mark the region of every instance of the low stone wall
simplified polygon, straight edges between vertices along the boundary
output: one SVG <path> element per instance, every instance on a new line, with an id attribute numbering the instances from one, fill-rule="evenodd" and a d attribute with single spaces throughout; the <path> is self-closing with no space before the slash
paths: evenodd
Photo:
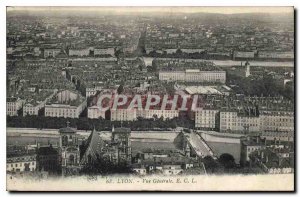
<path id="1" fill-rule="evenodd" d="M 203 139 L 208 142 L 215 142 L 232 143 L 240 143 L 240 138 L 227 136 L 220 136 L 206 133 L 202 133 L 202 131 L 200 134 Z"/>

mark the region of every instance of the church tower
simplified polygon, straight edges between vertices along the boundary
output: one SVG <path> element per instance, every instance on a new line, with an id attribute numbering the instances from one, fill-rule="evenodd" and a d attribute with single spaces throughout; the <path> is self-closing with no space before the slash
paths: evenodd
<path id="1" fill-rule="evenodd" d="M 131 130 L 128 128 L 122 128 L 124 127 L 118 128 L 114 128 L 113 126 L 112 133 L 112 142 L 114 142 L 118 144 L 118 163 L 123 162 L 125 162 L 130 165 L 132 157 L 131 142 Z"/>
<path id="2" fill-rule="evenodd" d="M 62 171 L 62 175 L 65 176 L 71 175 L 75 175 L 79 174 L 80 166 L 80 152 L 78 140 L 78 136 L 74 130 L 69 127 L 69 125 L 67 125 L 67 127 L 59 129 L 60 139 L 60 144 L 59 142 L 60 148 L 60 152 Z"/>

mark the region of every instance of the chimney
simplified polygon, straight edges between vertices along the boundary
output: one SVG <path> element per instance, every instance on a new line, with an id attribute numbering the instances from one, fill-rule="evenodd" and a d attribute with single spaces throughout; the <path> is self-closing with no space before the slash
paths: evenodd
<path id="1" fill-rule="evenodd" d="M 268 156 L 266 156 L 266 163 L 268 163 Z"/>
<path id="2" fill-rule="evenodd" d="M 264 159 L 264 153 L 265 152 L 261 151 L 261 159 Z"/>
<path id="3" fill-rule="evenodd" d="M 259 141 L 259 136 L 257 136 L 256 138 L 256 142 L 258 145 Z"/>

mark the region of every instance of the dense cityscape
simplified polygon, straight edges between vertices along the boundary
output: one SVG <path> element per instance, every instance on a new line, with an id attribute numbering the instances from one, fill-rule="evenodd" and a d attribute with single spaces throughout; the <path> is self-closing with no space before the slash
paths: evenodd
<path id="1" fill-rule="evenodd" d="M 25 11 L 7 10 L 7 67 L 6 113 L 7 117 L 7 161 L 6 170 L 9 175 L 38 177 L 123 174 L 148 175 L 262 174 L 283 174 L 294 173 L 294 118 L 295 114 L 294 85 L 294 16 L 287 14 L 258 14 L 168 13 L 94 13 Z M 99 108 L 104 104 L 105 110 Z"/>

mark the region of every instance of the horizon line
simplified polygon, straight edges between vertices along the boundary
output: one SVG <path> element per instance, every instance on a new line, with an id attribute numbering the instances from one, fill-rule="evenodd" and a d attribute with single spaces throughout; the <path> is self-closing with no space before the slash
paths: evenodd
<path id="1" fill-rule="evenodd" d="M 165 13 L 173 13 L 173 12 L 190 14 L 199 13 L 224 14 L 230 15 L 237 14 L 291 14 L 295 11 L 293 6 L 247 6 L 226 6 L 222 7 L 208 6 L 203 7 L 189 6 L 100 6 L 96 7 L 86 6 L 29 6 L 7 6 L 7 12 L 16 11 L 26 11 L 33 12 L 44 11 L 53 12 L 57 11 L 80 12 L 85 12 L 90 11 L 95 12 L 100 11 L 104 12 L 123 13 L 152 13 L 156 12 Z"/>

